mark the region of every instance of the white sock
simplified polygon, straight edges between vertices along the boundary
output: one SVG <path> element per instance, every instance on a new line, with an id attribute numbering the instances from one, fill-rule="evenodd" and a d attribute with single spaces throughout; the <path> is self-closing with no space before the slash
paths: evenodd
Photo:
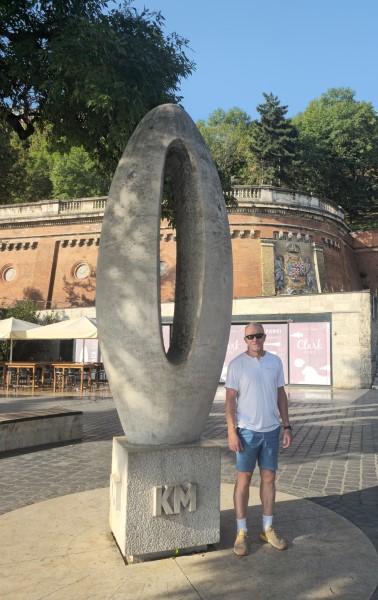
<path id="1" fill-rule="evenodd" d="M 246 533 L 248 531 L 247 529 L 246 518 L 242 519 L 236 519 L 237 523 L 237 533 L 239 533 L 239 531 L 243 529 Z"/>
<path id="2" fill-rule="evenodd" d="M 272 526 L 273 518 L 273 516 L 269 516 L 263 515 L 263 528 L 264 532 L 267 531 L 268 528 Z"/>

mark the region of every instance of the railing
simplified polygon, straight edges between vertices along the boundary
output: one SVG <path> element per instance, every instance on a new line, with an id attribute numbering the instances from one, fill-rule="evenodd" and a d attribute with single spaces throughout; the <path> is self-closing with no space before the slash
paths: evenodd
<path id="1" fill-rule="evenodd" d="M 83 199 L 67 201 L 61 201 L 59 204 L 59 213 L 85 212 L 103 212 L 105 208 L 107 197 L 103 197 L 101 198 L 97 198 Z"/>
<path id="2" fill-rule="evenodd" d="M 344 222 L 345 218 L 345 210 L 328 200 L 296 190 L 290 190 L 268 186 L 257 186 L 235 185 L 226 195 L 235 198 L 240 208 L 256 205 L 276 205 L 314 210 L 318 210 L 327 213 Z M 49 200 L 27 204 L 16 204 L 0 206 L 0 221 L 11 221 L 32 218 L 51 219 L 59 215 L 82 214 L 93 214 L 102 215 L 105 209 L 107 197 L 74 199 L 66 201 L 60 200 Z"/>
<path id="3" fill-rule="evenodd" d="M 225 193 L 227 196 L 235 198 L 240 207 L 246 207 L 249 205 L 256 205 L 265 204 L 287 206 L 295 206 L 299 208 L 315 209 L 320 211 L 329 213 L 338 219 L 345 220 L 345 211 L 331 201 L 296 190 L 288 190 L 271 186 L 255 186 L 235 185 L 230 192 Z"/>
<path id="4" fill-rule="evenodd" d="M 106 204 L 107 197 L 97 197 L 95 198 L 87 198 L 64 201 L 62 200 L 49 200 L 26 204 L 13 204 L 0 206 L 0 221 L 12 221 L 17 219 L 30 218 L 36 219 L 41 218 L 46 218 L 50 219 L 61 214 L 86 214 L 90 213 L 99 214 L 103 214 Z"/>

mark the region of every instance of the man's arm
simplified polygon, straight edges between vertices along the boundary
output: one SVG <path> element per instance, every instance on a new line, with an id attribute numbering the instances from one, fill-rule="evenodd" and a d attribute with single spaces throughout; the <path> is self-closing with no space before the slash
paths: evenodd
<path id="1" fill-rule="evenodd" d="M 240 451 L 243 449 L 241 441 L 239 437 L 236 432 L 236 410 L 237 398 L 238 394 L 237 391 L 231 388 L 226 388 L 226 411 L 228 434 L 228 438 L 229 446 L 230 450 L 235 451 Z"/>
<path id="2" fill-rule="evenodd" d="M 278 388 L 277 393 L 277 402 L 279 411 L 283 425 L 285 426 L 289 425 L 288 402 L 286 392 L 283 386 Z M 283 448 L 287 448 L 291 446 L 292 440 L 292 430 L 284 429 L 283 434 Z"/>

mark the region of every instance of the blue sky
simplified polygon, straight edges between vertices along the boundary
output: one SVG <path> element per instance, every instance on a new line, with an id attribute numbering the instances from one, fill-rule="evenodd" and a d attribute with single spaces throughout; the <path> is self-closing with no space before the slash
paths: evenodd
<path id="1" fill-rule="evenodd" d="M 311 100 L 320 96 L 332 87 L 350 87 L 355 91 L 357 100 L 369 101 L 378 110 L 378 0 L 223 0 L 135 0 L 132 4 L 139 12 L 145 6 L 152 10 L 160 10 L 165 18 L 165 33 L 176 32 L 190 41 L 190 48 L 187 52 L 188 57 L 196 62 L 196 72 L 181 84 L 182 105 L 194 120 L 207 119 L 210 113 L 217 108 L 228 110 L 236 105 L 253 117 L 257 117 L 256 106 L 263 101 L 263 92 L 270 92 L 279 97 L 282 104 L 288 105 L 288 117 L 304 110 Z"/>

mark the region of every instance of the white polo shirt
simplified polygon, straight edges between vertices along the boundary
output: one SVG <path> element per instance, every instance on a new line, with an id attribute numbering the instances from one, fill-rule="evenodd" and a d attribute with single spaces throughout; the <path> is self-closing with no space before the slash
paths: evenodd
<path id="1" fill-rule="evenodd" d="M 267 352 L 259 359 L 249 356 L 246 352 L 238 356 L 229 364 L 225 386 L 238 392 L 236 415 L 236 423 L 238 427 L 264 432 L 272 431 L 280 425 L 279 414 L 277 402 L 277 388 L 284 386 L 284 376 L 282 360 L 277 356 Z"/>

